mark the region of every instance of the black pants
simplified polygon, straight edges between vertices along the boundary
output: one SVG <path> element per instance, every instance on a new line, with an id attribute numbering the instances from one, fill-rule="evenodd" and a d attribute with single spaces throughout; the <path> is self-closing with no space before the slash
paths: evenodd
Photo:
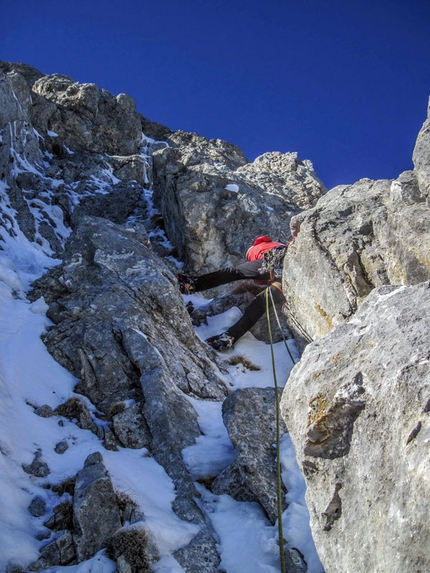
<path id="1" fill-rule="evenodd" d="M 195 292 L 201 291 L 239 280 L 251 279 L 260 280 L 270 280 L 270 274 L 266 273 L 260 274 L 259 270 L 261 265 L 261 261 L 252 261 L 250 262 L 246 262 L 236 267 L 227 267 L 211 273 L 194 278 Z"/>
<path id="2" fill-rule="evenodd" d="M 227 334 L 233 337 L 235 341 L 245 334 L 259 319 L 266 312 L 266 291 L 263 291 L 248 305 L 242 317 L 232 326 L 227 330 Z M 272 292 L 274 302 L 281 305 L 285 298 L 278 288 L 273 286 L 269 286 Z"/>
<path id="3" fill-rule="evenodd" d="M 194 279 L 195 288 L 196 292 L 208 289 L 239 280 L 251 279 L 258 280 L 270 280 L 270 273 L 266 273 L 260 274 L 259 270 L 261 265 L 261 261 L 246 262 L 236 267 L 229 267 L 198 277 Z M 246 333 L 258 320 L 265 313 L 266 307 L 266 295 L 264 291 L 249 304 L 241 318 L 232 326 L 227 330 L 227 334 L 233 337 L 235 342 Z M 273 286 L 268 286 L 271 290 L 275 303 L 282 303 L 284 298 L 279 289 Z"/>

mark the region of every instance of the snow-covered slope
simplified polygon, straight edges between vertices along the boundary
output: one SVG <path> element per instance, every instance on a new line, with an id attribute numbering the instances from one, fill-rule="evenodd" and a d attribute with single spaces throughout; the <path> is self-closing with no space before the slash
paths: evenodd
<path id="1" fill-rule="evenodd" d="M 175 493 L 173 483 L 164 470 L 145 449 L 135 450 L 121 448 L 117 451 L 106 450 L 95 434 L 57 416 L 43 417 L 37 409 L 42 403 L 54 409 L 73 395 L 77 379 L 62 367 L 50 355 L 39 337 L 50 324 L 45 314 L 47 307 L 43 299 L 31 302 L 26 298 L 31 282 L 60 261 L 51 257 L 52 251 L 43 243 L 30 242 L 21 231 L 8 198 L 8 186 L 2 181 L 1 186 L 3 220 L 8 222 L 10 233 L 4 225 L 0 231 L 3 239 L 0 260 L 0 454 L 0 502 L 2 509 L 0 528 L 0 570 L 5 571 L 13 565 L 24 568 L 37 560 L 40 547 L 45 544 L 43 523 L 59 500 L 45 485 L 59 483 L 78 472 L 91 452 L 101 451 L 115 488 L 119 491 L 131 492 L 154 536 L 161 558 L 154 568 L 157 572 L 178 573 L 184 571 L 171 555 L 196 534 L 196 526 L 179 519 L 171 508 Z M 226 495 L 216 496 L 200 486 L 203 507 L 218 537 L 221 565 L 227 573 L 264 573 L 279 571 L 277 528 L 271 525 L 258 503 L 238 502 Z M 196 478 L 228 465 L 235 456 L 221 417 L 221 402 L 204 402 L 190 399 L 198 414 L 202 435 L 195 444 L 183 452 L 185 463 Z M 289 505 L 283 516 L 285 537 L 304 554 L 310 573 L 318 573 L 322 570 L 311 538 L 304 496 L 304 482 L 295 461 L 294 450 L 287 434 L 282 441 L 282 461 Z M 232 354 L 248 355 L 261 370 L 251 371 L 231 365 L 225 382 L 232 388 L 273 386 L 270 347 L 248 334 L 237 345 Z M 50 568 L 50 572 L 58 571 L 104 573 L 115 572 L 115 564 L 102 552 L 88 561 L 75 566 Z M 197 328 L 197 334 L 204 339 L 235 321 L 240 311 L 233 308 L 228 312 L 209 320 L 209 325 Z M 292 365 L 282 342 L 275 345 L 277 364 L 285 382 Z M 38 469 L 38 478 L 23 469 L 32 464 L 38 451 L 43 453 L 44 464 Z M 206 302 L 202 296 L 193 297 L 195 307 Z M 63 229 L 62 214 L 58 209 L 57 228 Z M 57 453 L 59 443 L 68 445 L 64 453 Z M 94 192 L 104 192 L 102 179 Z M 50 217 L 54 220 L 57 212 L 53 210 Z M 88 401 L 90 411 L 96 408 Z"/>

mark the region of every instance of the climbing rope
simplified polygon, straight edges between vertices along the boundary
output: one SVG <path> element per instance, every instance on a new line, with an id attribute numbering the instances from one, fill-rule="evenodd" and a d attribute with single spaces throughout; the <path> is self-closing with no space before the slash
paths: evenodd
<path id="1" fill-rule="evenodd" d="M 286 300 L 283 305 L 283 307 L 285 307 L 288 312 L 289 319 L 294 323 L 294 326 L 297 331 L 303 338 L 307 343 L 309 343 L 313 342 L 313 340 L 311 336 L 305 331 L 303 327 L 295 317 L 291 309 L 288 305 L 288 304 Z"/>
<path id="2" fill-rule="evenodd" d="M 274 352 L 271 326 L 270 322 L 269 291 L 271 295 L 270 287 L 266 289 L 266 313 L 267 317 L 270 343 L 271 349 L 272 367 L 274 380 L 275 392 L 276 416 L 276 445 L 277 461 L 276 465 L 277 481 L 277 502 L 278 524 L 279 547 L 280 557 L 280 563 L 281 573 L 287 573 L 284 549 L 283 524 L 282 521 L 282 483 L 280 445 L 281 440 L 280 421 L 280 405 Z M 272 295 L 272 306 L 275 307 Z"/>
<path id="3" fill-rule="evenodd" d="M 273 309 L 280 332 L 285 346 L 293 364 L 297 363 L 296 362 L 288 346 L 287 341 L 284 334 L 277 311 L 272 292 L 270 288 L 266 289 L 269 291 Z"/>

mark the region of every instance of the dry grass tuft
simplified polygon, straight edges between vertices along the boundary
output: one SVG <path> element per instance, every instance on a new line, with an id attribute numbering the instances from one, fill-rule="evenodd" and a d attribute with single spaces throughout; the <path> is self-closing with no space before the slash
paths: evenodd
<path id="1" fill-rule="evenodd" d="M 234 366 L 242 364 L 241 365 L 246 369 L 252 371 L 258 371 L 262 369 L 258 366 L 252 363 L 247 357 L 240 355 L 231 356 L 228 360 L 229 365 Z"/>

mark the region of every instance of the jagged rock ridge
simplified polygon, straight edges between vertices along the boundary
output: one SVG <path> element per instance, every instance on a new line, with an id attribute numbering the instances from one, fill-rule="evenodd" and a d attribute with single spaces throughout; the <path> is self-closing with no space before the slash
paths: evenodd
<path id="1" fill-rule="evenodd" d="M 194 328 L 177 288 L 173 258 L 179 253 L 208 251 L 193 225 L 212 218 L 210 201 L 193 210 L 193 220 L 182 226 L 176 214 L 172 220 L 164 209 L 162 165 L 153 170 L 154 156 L 162 156 L 166 171 L 180 169 L 195 196 L 219 196 L 217 171 L 223 172 L 223 200 L 232 212 L 240 204 L 244 218 L 252 205 L 251 194 L 258 195 L 258 211 L 252 214 L 253 226 L 237 227 L 237 236 L 221 234 L 225 258 L 239 259 L 238 245 L 266 230 L 267 217 L 259 216 L 288 200 L 289 211 L 276 216 L 277 224 L 289 221 L 291 214 L 310 204 L 325 190 L 308 163 L 300 162 L 294 154 L 270 154 L 260 160 L 280 185 L 275 195 L 257 166 L 252 167 L 238 148 L 220 140 L 209 141 L 194 134 L 174 133 L 139 116 L 129 96 L 114 96 L 92 84 L 81 85 L 63 75 L 46 76 L 27 66 L 2 63 L 0 128 L 1 132 L 0 163 L 3 184 L 2 237 L 7 247 L 9 237 L 23 236 L 59 262 L 33 285 L 29 294 L 22 284 L 15 295 L 37 301 L 42 295 L 49 306 L 47 313 L 53 324 L 43 339 L 52 356 L 79 380 L 73 396 L 54 410 L 45 404 L 32 404 L 37 416 L 71 421 L 97 435 L 106 450 L 146 448 L 166 470 L 177 489 L 173 508 L 193 535 L 173 556 L 186 572 L 214 571 L 220 563 L 216 536 L 198 500 L 200 494 L 181 455 L 185 447 L 193 445 L 201 432 L 192 400 L 222 400 L 232 392 L 225 381 L 226 365 L 194 335 Z M 121 573 L 147 570 L 160 557 L 144 516 L 122 492 L 115 492 L 100 452 L 82 460 L 82 469 L 63 486 L 42 482 L 50 490 L 52 510 L 35 501 L 33 512 L 46 517 L 40 559 L 29 566 L 32 571 L 79 562 L 106 548 Z M 237 498 L 259 502 L 274 523 L 274 428 L 264 423 L 273 407 L 273 389 L 255 390 L 252 395 L 237 390 L 235 398 L 249 414 L 262 397 L 254 430 L 259 434 L 262 458 L 239 457 L 231 468 L 221 467 L 225 478 L 218 480 L 218 490 Z M 44 451 L 35 451 L 33 462 L 23 469 L 34 479 L 49 480 L 50 470 Z M 235 447 L 252 451 L 249 435 L 237 432 L 230 414 L 228 425 L 235 434 Z M 294 548 L 285 547 L 292 571 L 303 571 L 304 563 Z M 59 456 L 71 446 L 66 440 L 54 448 Z M 157 188 L 155 198 L 162 212 L 153 207 L 152 187 Z M 244 468 L 252 462 L 257 471 L 250 476 Z M 207 190 L 200 187 L 202 173 L 206 173 Z M 217 476 L 201 476 L 208 486 Z M 285 195 L 290 182 L 302 182 Z M 241 180 L 244 189 L 237 192 L 234 181 Z M 243 294 L 228 300 L 245 300 Z M 172 151 L 176 159 L 165 160 Z"/>

